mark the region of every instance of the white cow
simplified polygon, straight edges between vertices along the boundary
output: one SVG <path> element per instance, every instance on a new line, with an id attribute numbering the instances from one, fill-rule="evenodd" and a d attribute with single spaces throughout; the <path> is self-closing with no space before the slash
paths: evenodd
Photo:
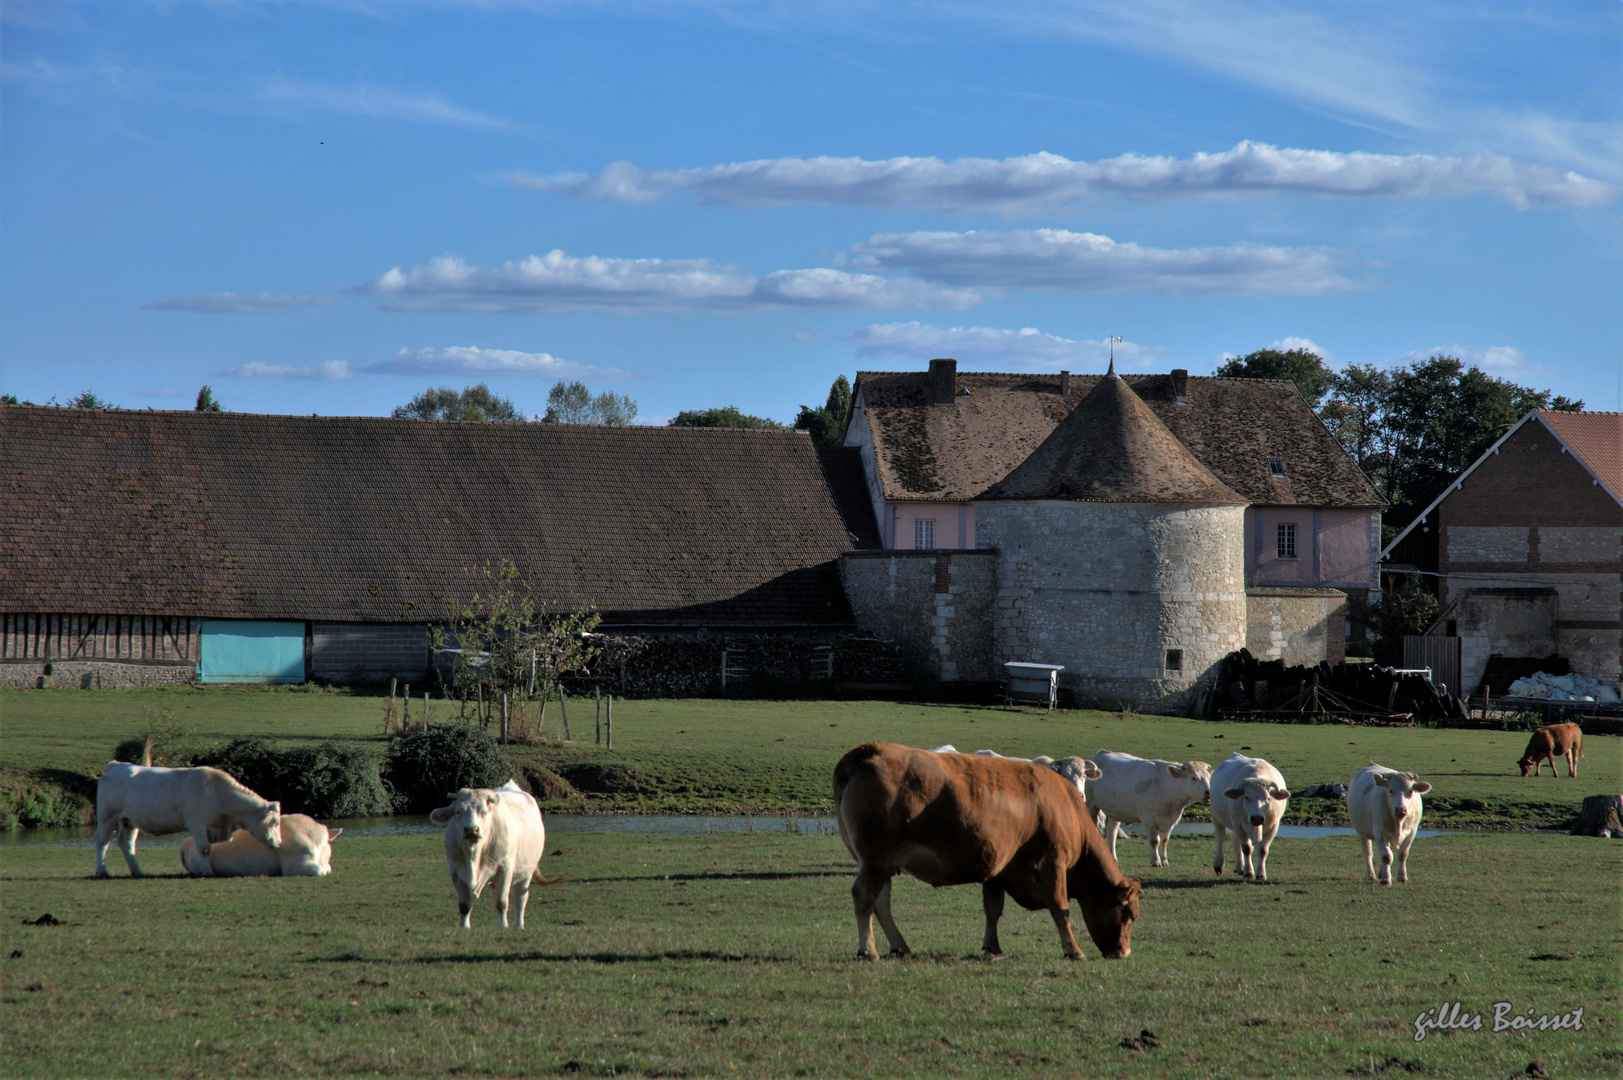
<path id="1" fill-rule="evenodd" d="M 974 751 L 974 756 L 987 756 L 1008 760 L 1023 761 L 1045 766 L 1058 773 L 1076 786 L 1079 793 L 1084 791 L 1085 782 L 1099 775 L 1098 767 L 1092 762 L 1076 756 L 1070 756 L 1056 760 L 1047 756 L 1032 758 L 1009 757 L 988 749 Z M 959 753 L 953 745 L 945 744 L 931 750 L 932 753 Z"/>
<path id="2" fill-rule="evenodd" d="M 537 801 L 511 780 L 497 789 L 460 789 L 451 805 L 433 811 L 430 816 L 435 824 L 445 825 L 444 844 L 449 870 L 457 896 L 461 927 L 469 929 L 472 904 L 488 884 L 494 884 L 494 898 L 500 925 L 508 927 L 509 890 L 517 889 L 517 923 L 522 928 L 532 878 L 547 888 L 559 882 L 542 877 L 538 869 L 544 848 L 545 829 Z"/>
<path id="3" fill-rule="evenodd" d="M 276 850 L 266 847 L 245 830 L 238 830 L 227 842 L 214 844 L 208 856 L 201 855 L 193 838 L 187 837 L 180 847 L 180 859 L 184 868 L 194 877 L 281 876 L 325 876 L 331 872 L 331 841 L 343 832 L 342 828 L 330 829 L 304 814 L 284 814 L 281 819 L 282 843 Z"/>
<path id="4" fill-rule="evenodd" d="M 1216 845 L 1213 869 L 1221 874 L 1224 862 L 1225 830 L 1235 832 L 1236 874 L 1265 881 L 1268 851 L 1290 797 L 1281 773 L 1266 760 L 1235 753 L 1214 769 L 1210 779 L 1211 809 Z"/>
<path id="5" fill-rule="evenodd" d="M 1103 775 L 1088 781 L 1084 795 L 1087 805 L 1100 816 L 1099 828 L 1115 858 L 1117 840 L 1121 825 L 1143 823 L 1148 836 L 1152 867 L 1168 865 L 1167 839 L 1187 806 L 1195 802 L 1210 802 L 1211 765 L 1196 761 L 1181 763 L 1142 759 L 1128 753 L 1100 750 L 1092 759 Z"/>
<path id="6" fill-rule="evenodd" d="M 1372 845 L 1381 851 L 1382 865 L 1379 882 L 1390 887 L 1392 881 L 1393 846 L 1398 849 L 1397 882 L 1407 882 L 1406 859 L 1419 827 L 1423 811 L 1422 795 L 1432 790 L 1430 784 L 1419 780 L 1415 773 L 1395 771 L 1372 762 L 1353 775 L 1348 794 L 1348 809 L 1352 824 L 1363 846 L 1368 880 L 1375 881 Z"/>
<path id="7" fill-rule="evenodd" d="M 210 767 L 166 768 L 111 762 L 98 781 L 97 800 L 98 823 L 94 839 L 97 877 L 108 877 L 105 860 L 106 850 L 116 834 L 132 876 L 143 876 L 135 855 L 140 829 L 159 834 L 189 831 L 199 852 L 206 857 L 214 844 L 228 840 L 236 829 L 244 829 L 265 846 L 275 849 L 281 844 L 280 803 L 265 800 L 224 772 Z"/>

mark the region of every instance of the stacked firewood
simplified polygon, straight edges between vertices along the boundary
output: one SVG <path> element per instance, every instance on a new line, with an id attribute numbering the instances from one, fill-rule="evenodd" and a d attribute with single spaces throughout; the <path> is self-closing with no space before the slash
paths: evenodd
<path id="1" fill-rule="evenodd" d="M 1335 717 L 1364 722 L 1423 723 L 1466 718 L 1464 703 L 1458 698 L 1442 692 L 1424 675 L 1366 663 L 1348 663 L 1288 666 L 1281 660 L 1259 660 L 1243 647 L 1223 660 L 1216 683 L 1204 702 L 1204 715 L 1262 717 L 1284 719 L 1293 715 Z"/>

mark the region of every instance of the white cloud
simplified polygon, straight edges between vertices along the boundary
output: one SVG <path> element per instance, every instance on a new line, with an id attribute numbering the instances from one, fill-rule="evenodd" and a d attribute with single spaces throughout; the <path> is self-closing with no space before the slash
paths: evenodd
<path id="1" fill-rule="evenodd" d="M 1464 362 L 1467 367 L 1476 366 L 1493 375 L 1502 376 L 1531 374 L 1536 370 L 1521 349 L 1509 346 L 1492 346 L 1476 348 L 1456 344 L 1409 351 L 1392 361 L 1392 366 L 1402 366 L 1425 361 L 1437 355 L 1452 356 Z"/>
<path id="2" fill-rule="evenodd" d="M 21 62 L 8 61 L 0 62 L 0 80 L 21 83 L 36 83 L 57 82 L 65 80 L 68 76 L 67 70 L 42 59 L 36 59 L 31 61 Z"/>
<path id="3" fill-rule="evenodd" d="M 504 120 L 452 105 L 437 93 L 412 94 L 387 88 L 358 84 L 348 87 L 328 86 L 275 77 L 260 84 L 257 97 L 263 103 L 413 123 L 491 130 L 513 128 L 512 124 Z"/>
<path id="4" fill-rule="evenodd" d="M 242 379 L 275 378 L 315 381 L 344 381 L 353 377 L 355 368 L 346 361 L 337 360 L 309 366 L 274 364 L 255 361 L 222 372 L 228 377 Z"/>
<path id="5" fill-rule="evenodd" d="M 589 378 L 599 380 L 625 380 L 637 378 L 635 374 L 625 370 L 587 365 L 560 359 L 550 354 L 465 346 L 440 348 L 402 349 L 390 359 L 360 366 L 357 370 L 370 374 L 459 375 L 495 377 Z"/>
<path id="6" fill-rule="evenodd" d="M 907 270 L 921 278 L 962 286 L 1099 293 L 1140 290 L 1180 296 L 1321 296 L 1368 287 L 1341 275 L 1330 252 L 1316 248 L 1284 248 L 1247 243 L 1218 247 L 1161 249 L 1117 242 L 1106 236 L 1052 229 L 1012 231 L 926 232 L 879 234 L 852 247 L 850 262 L 866 269 Z"/>
<path id="7" fill-rule="evenodd" d="M 1049 370 L 1067 366 L 1075 370 L 1105 369 L 1111 354 L 1108 340 L 1072 340 L 1030 328 L 1015 330 L 984 327 L 941 327 L 915 322 L 868 325 L 845 336 L 845 340 L 861 358 L 896 359 L 915 363 L 928 358 L 950 356 L 964 363 L 1000 370 Z M 1115 362 L 1129 368 L 1145 368 L 1171 354 L 1169 349 L 1122 341 L 1114 345 Z"/>
<path id="8" fill-rule="evenodd" d="M 726 311 L 794 307 L 891 308 L 895 307 L 962 308 L 981 302 L 978 293 L 904 279 L 897 280 L 831 269 L 783 270 L 759 278 L 737 267 L 704 259 L 633 259 L 574 256 L 555 250 L 491 268 L 472 267 L 455 255 L 443 255 L 406 272 L 397 267 L 359 288 L 362 293 L 378 298 L 387 309 L 493 313 L 527 313 L 600 310 L 655 311 L 705 310 Z"/>
<path id="9" fill-rule="evenodd" d="M 1304 350 L 1315 354 L 1322 358 L 1328 366 L 1335 366 L 1336 362 L 1334 355 L 1328 350 L 1319 345 L 1312 340 L 1304 337 L 1290 336 L 1271 343 L 1268 348 L 1275 350 L 1286 352 L 1297 350 Z"/>
<path id="10" fill-rule="evenodd" d="M 307 295 L 284 294 L 267 292 L 249 293 L 224 292 L 211 294 L 192 293 L 156 301 L 144 305 L 145 309 L 186 311 L 204 314 L 273 314 L 282 313 L 299 306 L 323 306 L 333 303 L 332 298 Z"/>
<path id="11" fill-rule="evenodd" d="M 692 169 L 645 171 L 628 162 L 614 163 L 595 176 L 544 178 L 519 173 L 508 180 L 515 187 L 562 191 L 579 197 L 615 202 L 649 202 L 672 192 L 688 192 L 703 201 L 736 205 L 835 203 L 877 206 L 926 206 L 949 212 L 1019 214 L 1098 197 L 1118 195 L 1159 199 L 1276 194 L 1415 200 L 1493 194 L 1519 209 L 1598 206 L 1617 198 L 1615 186 L 1570 172 L 1490 154 L 1450 157 L 1291 149 L 1243 140 L 1230 150 L 1181 158 L 1127 154 L 1094 162 L 1076 161 L 1046 152 L 1005 159 L 901 157 L 875 161 L 830 157 L 769 159 Z"/>

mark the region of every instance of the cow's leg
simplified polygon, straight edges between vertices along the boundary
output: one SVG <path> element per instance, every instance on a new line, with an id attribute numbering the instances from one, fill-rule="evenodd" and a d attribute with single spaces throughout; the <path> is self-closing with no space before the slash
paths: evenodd
<path id="1" fill-rule="evenodd" d="M 890 955 L 899 958 L 910 956 L 911 952 L 893 919 L 891 911 L 892 879 L 887 877 L 876 900 L 874 911 L 890 945 Z"/>
<path id="2" fill-rule="evenodd" d="M 1257 848 L 1253 861 L 1256 881 L 1266 881 L 1266 863 L 1271 844 L 1277 832 L 1278 822 L 1272 822 L 1264 826 L 1260 844 Z"/>
<path id="3" fill-rule="evenodd" d="M 109 877 L 105 861 L 107 848 L 112 844 L 118 832 L 119 827 L 117 815 L 109 814 L 99 820 L 93 841 L 96 858 L 96 877 Z"/>
<path id="4" fill-rule="evenodd" d="M 498 871 L 492 883 L 493 889 L 493 898 L 497 913 L 498 922 L 501 928 L 508 928 L 508 917 L 509 901 L 512 878 L 510 870 L 504 867 Z"/>
<path id="5" fill-rule="evenodd" d="M 1393 855 L 1392 846 L 1386 836 L 1382 835 L 1377 838 L 1377 843 L 1381 856 L 1381 869 L 1379 877 L 1379 883 L 1384 886 L 1390 886 L 1392 882 L 1392 869 Z"/>
<path id="6" fill-rule="evenodd" d="M 129 819 L 119 818 L 119 842 L 121 851 L 132 876 L 137 877 L 144 876 L 136 858 L 136 850 L 139 830 Z"/>
<path id="7" fill-rule="evenodd" d="M 998 933 L 998 923 L 1004 909 L 1005 891 L 1001 885 L 989 880 L 983 884 L 983 906 L 985 914 L 985 931 L 983 937 L 982 951 L 989 958 L 1002 956 Z"/>
<path id="8" fill-rule="evenodd" d="M 466 929 L 471 927 L 470 918 L 473 902 L 475 898 L 467 883 L 459 876 L 453 872 L 451 876 L 457 897 L 459 914 L 459 927 Z"/>
<path id="9" fill-rule="evenodd" d="M 1243 877 L 1249 878 L 1253 876 L 1252 861 L 1252 845 L 1246 833 L 1240 830 L 1235 830 L 1235 850 L 1236 874 Z"/>
<path id="10" fill-rule="evenodd" d="M 1396 880 L 1400 883 L 1406 883 L 1408 879 L 1407 875 L 1406 862 L 1410 847 L 1414 841 L 1417 830 L 1410 832 L 1403 838 L 1398 846 L 1397 857 L 1397 871 Z"/>
<path id="11" fill-rule="evenodd" d="M 525 925 L 525 914 L 531 885 L 534 874 L 524 875 L 522 882 L 515 880 L 512 887 L 516 892 L 517 926 L 522 929 Z"/>
<path id="12" fill-rule="evenodd" d="M 1064 954 L 1067 959 L 1076 960 L 1083 960 L 1083 953 L 1072 930 L 1068 900 L 1063 906 L 1051 907 L 1050 911 L 1057 929 Z"/>
<path id="13" fill-rule="evenodd" d="M 1117 858 L 1117 841 L 1121 823 L 1105 814 L 1105 826 L 1101 831 L 1108 844 L 1112 858 Z"/>
<path id="14" fill-rule="evenodd" d="M 1576 746 L 1570 747 L 1565 755 L 1569 766 L 1569 778 L 1576 778 L 1576 769 L 1577 753 Z"/>
<path id="15" fill-rule="evenodd" d="M 1362 837 L 1361 842 L 1366 861 L 1366 880 L 1372 882 L 1376 880 L 1373 862 L 1373 839 L 1368 837 Z"/>
<path id="16" fill-rule="evenodd" d="M 1214 820 L 1213 825 L 1216 844 L 1213 865 L 1214 873 L 1221 874 L 1224 867 L 1226 839 L 1225 830 L 1223 825 Z"/>
<path id="17" fill-rule="evenodd" d="M 209 856 L 213 839 L 211 833 L 219 831 L 210 829 L 210 822 L 200 814 L 195 812 L 186 812 L 183 817 L 184 824 L 196 843 L 199 854 L 205 857 Z M 227 824 L 226 834 L 220 837 L 221 841 L 230 840 L 231 831 Z"/>
<path id="18" fill-rule="evenodd" d="M 860 866 L 852 887 L 853 904 L 857 925 L 857 959 L 873 960 L 877 958 L 877 950 L 874 944 L 872 928 L 872 918 L 881 891 L 888 889 L 889 881 L 888 877 L 865 866 Z"/>

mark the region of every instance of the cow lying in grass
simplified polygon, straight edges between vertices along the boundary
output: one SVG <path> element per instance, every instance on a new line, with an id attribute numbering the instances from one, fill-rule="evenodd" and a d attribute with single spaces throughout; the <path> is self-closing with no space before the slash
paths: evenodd
<path id="1" fill-rule="evenodd" d="M 500 925 L 507 928 L 510 892 L 517 890 L 517 924 L 522 929 L 532 879 L 549 888 L 563 879 L 549 880 L 539 874 L 539 863 L 543 853 L 545 830 L 538 804 L 532 796 L 511 780 L 497 789 L 460 789 L 451 805 L 433 811 L 430 816 L 433 823 L 446 826 L 443 843 L 458 902 L 460 927 L 469 928 L 472 903 L 487 886 L 494 886 L 494 900 Z"/>
<path id="2" fill-rule="evenodd" d="M 244 829 L 263 845 L 273 849 L 281 845 L 280 803 L 265 800 L 221 770 L 205 767 L 171 769 L 111 762 L 97 783 L 97 827 L 94 839 L 97 877 L 107 877 L 106 850 L 116 835 L 132 876 L 143 876 L 135 855 L 140 830 L 160 834 L 189 831 L 198 851 L 206 857 L 214 844 L 228 840 L 237 829 Z"/>
<path id="3" fill-rule="evenodd" d="M 1381 852 L 1382 867 L 1379 878 L 1380 884 L 1390 886 L 1392 881 L 1393 848 L 1397 849 L 1397 882 L 1407 882 L 1406 861 L 1423 813 L 1422 795 L 1431 790 L 1431 784 L 1420 781 L 1414 773 L 1397 772 L 1372 762 L 1354 775 L 1349 786 L 1348 811 L 1353 826 L 1363 846 L 1368 880 L 1376 880 L 1373 859 L 1373 848 Z"/>
<path id="4" fill-rule="evenodd" d="M 1083 955 L 1071 928 L 1069 902 L 1076 899 L 1091 938 L 1107 959 L 1128 956 L 1132 926 L 1139 913 L 1140 881 L 1123 877 L 1093 823 L 1077 786 L 1050 767 L 992 756 L 927 751 L 896 745 L 867 743 L 848 751 L 834 769 L 833 793 L 842 840 L 859 864 L 852 892 L 857 923 L 859 960 L 876 958 L 871 921 L 876 914 L 895 957 L 911 952 L 890 914 L 891 879 L 903 871 L 933 886 L 982 883 L 986 923 L 982 949 L 989 956 L 1001 955 L 997 929 L 1006 894 L 1028 910 L 1047 909 L 1054 920 L 1065 956 L 1079 960 Z"/>
<path id="5" fill-rule="evenodd" d="M 331 872 L 331 841 L 343 832 L 342 828 L 330 829 L 304 814 L 286 814 L 281 817 L 282 843 L 274 850 L 261 843 L 245 830 L 238 830 L 227 842 L 214 844 L 207 857 L 200 853 L 193 838 L 187 837 L 180 847 L 180 861 L 193 877 L 286 876 L 325 876 Z"/>

